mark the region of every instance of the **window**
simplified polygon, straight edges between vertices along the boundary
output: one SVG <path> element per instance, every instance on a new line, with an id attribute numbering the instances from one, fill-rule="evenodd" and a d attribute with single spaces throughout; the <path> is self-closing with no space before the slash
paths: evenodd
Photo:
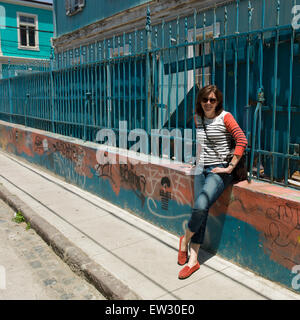
<path id="1" fill-rule="evenodd" d="M 83 10 L 83 8 L 85 5 L 85 0 L 65 0 L 66 15 L 71 16 Z"/>
<path id="2" fill-rule="evenodd" d="M 18 20 L 18 43 L 19 43 L 18 47 L 21 49 L 29 49 L 38 50 L 39 45 L 38 44 L 37 19 L 37 15 L 31 15 L 20 13 L 18 13 L 17 22 Z"/>
<path id="3" fill-rule="evenodd" d="M 188 71 L 188 91 L 196 84 L 200 88 L 211 83 L 211 66 L 201 68 L 197 68 L 194 75 L 194 70 Z M 211 53 L 211 42 L 206 42 L 195 46 L 195 57 L 202 57 L 203 55 L 207 55 Z M 189 30 L 188 35 L 188 42 L 192 42 L 195 40 L 200 42 L 203 38 L 203 28 L 196 30 L 196 39 L 194 39 L 194 30 Z M 213 39 L 214 29 L 212 25 L 204 28 L 206 40 Z M 188 46 L 188 58 L 194 58 L 194 50 L 193 46 Z M 215 28 L 215 33 L 216 33 L 215 37 L 219 37 L 220 33 L 220 23 L 216 23 Z M 195 80 L 194 78 L 195 75 Z"/>

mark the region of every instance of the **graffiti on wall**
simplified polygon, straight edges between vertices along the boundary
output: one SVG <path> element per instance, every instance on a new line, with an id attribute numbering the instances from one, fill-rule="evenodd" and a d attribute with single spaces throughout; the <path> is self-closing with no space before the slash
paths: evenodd
<path id="1" fill-rule="evenodd" d="M 102 156 L 106 160 L 99 163 L 95 157 L 96 150 L 86 147 L 32 132 L 1 126 L 0 142 L 3 149 L 16 154 L 25 154 L 31 157 L 41 156 L 53 159 L 55 166 L 60 169 L 61 175 L 73 181 L 79 181 L 84 189 L 86 179 L 103 179 L 109 181 L 113 194 L 117 197 L 122 189 L 132 191 L 144 211 L 156 218 L 167 220 L 175 224 L 180 221 L 184 230 L 191 211 L 180 210 L 181 206 L 191 207 L 193 202 L 193 195 L 192 178 L 173 168 L 149 163 L 145 164 L 128 158 L 125 162 L 118 158 L 117 164 L 110 164 L 108 152 L 104 150 Z M 250 188 L 228 188 L 210 210 L 210 215 L 217 216 L 225 213 L 255 228 L 260 235 L 264 252 L 274 261 L 291 270 L 294 265 L 300 264 L 300 212 L 299 201 L 287 201 L 282 197 L 271 197 L 262 192 L 256 192 L 254 183 Z M 177 203 L 177 210 L 172 210 L 172 204 Z"/>
<path id="2" fill-rule="evenodd" d="M 175 219 L 188 218 L 190 213 L 186 213 L 177 215 L 169 210 L 171 201 L 175 201 L 179 205 L 186 205 L 191 206 L 193 199 L 193 189 L 190 177 L 173 169 L 161 167 L 159 165 L 147 164 L 137 161 L 132 161 L 129 158 L 125 159 L 118 156 L 117 164 L 111 164 L 109 160 L 109 155 L 107 151 L 103 151 L 101 164 L 98 162 L 95 155 L 95 150 L 89 148 L 85 148 L 79 145 L 39 134 L 16 130 L 13 128 L 6 130 L 2 129 L 7 133 L 2 136 L 2 147 L 10 152 L 21 154 L 24 153 L 30 157 L 39 156 L 45 156 L 53 162 L 53 166 L 59 169 L 59 173 L 67 179 L 65 180 L 76 182 L 81 177 L 81 187 L 84 187 L 86 178 L 91 178 L 108 179 L 111 185 L 113 191 L 117 197 L 121 189 L 130 190 L 134 193 L 139 200 L 142 208 L 147 208 L 150 213 L 158 217 L 166 219 Z M 16 147 L 16 151 L 11 149 Z"/>
<path id="3" fill-rule="evenodd" d="M 140 161 L 119 155 L 116 156 L 116 164 L 111 164 L 110 159 L 110 155 L 105 151 L 98 151 L 98 157 L 99 163 L 94 164 L 96 174 L 99 178 L 108 179 L 116 195 L 119 195 L 120 189 L 131 190 L 136 196 L 140 200 L 141 208 L 147 209 L 152 215 L 164 219 L 180 219 L 189 217 L 189 214 L 183 214 L 169 211 L 170 200 L 175 201 L 179 206 L 186 205 L 191 206 L 193 199 L 193 193 L 192 182 L 189 176 L 187 176 L 173 169 L 167 168 L 157 165 Z"/>
<path id="4" fill-rule="evenodd" d="M 277 206 L 267 208 L 265 215 L 266 219 L 269 221 L 268 228 L 265 233 L 266 243 L 266 248 L 270 250 L 273 260 L 284 259 L 283 264 L 290 269 L 295 265 L 299 264 L 300 252 L 300 244 L 299 240 L 300 232 L 300 209 L 298 205 L 291 203 L 287 203 L 283 204 L 278 204 Z"/>
<path id="5" fill-rule="evenodd" d="M 232 190 L 231 194 L 225 193 L 211 209 L 210 213 L 217 216 L 222 212 L 227 212 L 227 214 L 247 223 L 259 231 L 260 236 L 265 253 L 274 261 L 291 270 L 294 265 L 300 264 L 300 207 L 299 202 L 287 200 L 283 198 L 276 197 L 268 197 L 267 194 L 255 192 L 255 185 L 253 182 L 252 191 L 241 188 Z"/>

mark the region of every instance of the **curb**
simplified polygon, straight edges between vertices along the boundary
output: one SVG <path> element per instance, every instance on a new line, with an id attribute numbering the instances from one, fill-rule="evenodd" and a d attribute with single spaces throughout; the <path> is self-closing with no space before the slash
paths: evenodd
<path id="1" fill-rule="evenodd" d="M 142 298 L 135 293 L 125 284 L 101 266 L 93 261 L 88 255 L 70 241 L 57 229 L 40 216 L 31 208 L 17 196 L 12 194 L 2 185 L 0 185 L 0 198 L 16 212 L 21 211 L 26 221 L 30 223 L 31 228 L 35 230 L 40 237 L 45 241 L 62 260 L 69 265 L 73 272 L 84 278 L 96 288 L 102 294 L 109 300 L 142 300 Z"/>

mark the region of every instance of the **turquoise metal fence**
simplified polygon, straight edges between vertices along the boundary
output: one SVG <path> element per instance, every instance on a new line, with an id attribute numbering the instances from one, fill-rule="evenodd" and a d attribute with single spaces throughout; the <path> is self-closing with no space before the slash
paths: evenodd
<path id="1" fill-rule="evenodd" d="M 119 146 L 120 121 L 126 121 L 127 134 L 134 129 L 144 129 L 150 136 L 155 134 L 152 129 L 180 129 L 183 138 L 185 128 L 195 129 L 193 119 L 195 101 L 199 88 L 210 83 L 218 85 L 224 94 L 224 107 L 234 115 L 245 132 L 249 142 L 247 152 L 250 178 L 254 177 L 287 186 L 300 187 L 297 181 L 300 159 L 299 152 L 300 136 L 300 93 L 297 87 L 300 71 L 300 33 L 297 24 L 297 0 L 263 0 L 243 1 L 236 0 L 201 11 L 195 11 L 189 16 L 151 25 L 151 16 L 148 8 L 145 29 L 122 34 L 63 52 L 53 54 L 50 63 L 38 63 L 34 66 L 19 66 L 18 73 L 15 66 L 9 65 L 7 74 L 0 82 L 0 91 L 3 97 L 0 103 L 0 119 L 95 142 L 98 130 L 105 128 L 114 129 Z M 174 144 L 181 138 L 176 132 L 172 137 Z M 170 157 L 181 159 L 176 149 Z M 148 154 L 153 151 L 149 142 Z M 133 145 L 128 143 L 128 149 Z"/>

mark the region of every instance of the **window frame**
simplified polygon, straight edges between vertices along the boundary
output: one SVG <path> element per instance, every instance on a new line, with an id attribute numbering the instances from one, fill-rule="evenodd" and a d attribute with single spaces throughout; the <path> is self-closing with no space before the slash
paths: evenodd
<path id="1" fill-rule="evenodd" d="M 75 2 L 76 0 L 69 0 L 65 0 L 65 14 L 68 16 L 72 16 L 82 11 L 85 6 L 85 0 L 78 0 L 77 7 L 75 6 Z M 74 1 L 74 5 L 73 2 L 73 1 Z"/>
<path id="2" fill-rule="evenodd" d="M 39 51 L 40 50 L 39 45 L 38 23 L 38 16 L 39 15 L 22 12 L 17 12 L 17 21 L 18 45 L 18 49 L 23 50 Z M 35 46 L 30 46 L 29 43 L 29 33 L 27 27 L 26 30 L 26 39 L 27 45 L 25 46 L 21 44 L 21 26 L 32 27 L 34 27 L 34 32 Z M 34 18 L 35 23 L 34 24 L 21 22 L 20 19 L 21 16 L 32 18 Z"/>

